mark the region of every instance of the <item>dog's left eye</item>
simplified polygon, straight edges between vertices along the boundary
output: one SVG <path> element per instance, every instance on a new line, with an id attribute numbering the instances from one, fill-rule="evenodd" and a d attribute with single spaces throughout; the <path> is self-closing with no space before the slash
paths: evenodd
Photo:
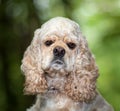
<path id="1" fill-rule="evenodd" d="M 53 43 L 53 41 L 51 40 L 47 40 L 46 42 L 45 40 L 45 45 L 48 46 L 52 45 Z"/>
<path id="2" fill-rule="evenodd" d="M 71 42 L 67 43 L 67 45 L 70 49 L 74 49 L 76 46 L 76 44 Z"/>

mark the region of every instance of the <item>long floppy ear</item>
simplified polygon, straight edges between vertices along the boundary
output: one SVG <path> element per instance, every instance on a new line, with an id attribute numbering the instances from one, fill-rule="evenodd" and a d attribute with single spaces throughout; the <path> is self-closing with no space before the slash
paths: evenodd
<path id="1" fill-rule="evenodd" d="M 40 39 L 38 37 L 40 33 L 40 29 L 37 29 L 34 34 L 34 36 L 33 40 L 30 45 L 25 52 L 24 55 L 22 62 L 21 69 L 23 72 L 25 76 L 25 89 L 24 87 L 25 94 L 36 94 L 45 92 L 47 88 L 47 85 L 46 80 L 44 76 L 43 70 L 41 68 L 41 54 L 40 43 Z"/>
<path id="2" fill-rule="evenodd" d="M 67 95 L 73 99 L 75 101 L 88 102 L 96 97 L 97 92 L 96 91 L 96 80 L 98 76 L 98 69 L 97 67 L 93 56 L 88 48 L 88 45 L 86 39 L 84 37 L 80 37 L 80 42 L 79 49 L 78 53 L 79 52 L 76 58 L 76 62 L 74 67 L 74 71 L 68 76 L 68 80 L 67 80 L 65 88 Z"/>

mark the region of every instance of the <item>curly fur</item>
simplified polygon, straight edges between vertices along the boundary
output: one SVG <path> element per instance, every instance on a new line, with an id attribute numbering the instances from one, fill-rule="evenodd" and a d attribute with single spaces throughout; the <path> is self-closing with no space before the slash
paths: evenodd
<path id="1" fill-rule="evenodd" d="M 104 100 L 96 90 L 96 81 L 98 77 L 98 68 L 96 65 L 95 60 L 88 47 L 87 41 L 86 40 L 82 35 L 78 24 L 66 18 L 58 17 L 56 17 L 45 23 L 41 28 L 36 30 L 34 36 L 33 40 L 30 45 L 27 49 L 24 55 L 22 62 L 21 68 L 25 75 L 25 89 L 24 87 L 25 94 L 38 94 L 37 101 L 35 105 L 31 108 L 30 107 L 29 111 L 85 111 L 113 111 L 113 110 L 109 104 Z M 65 64 L 63 68 L 58 67 L 60 64 L 56 67 L 60 68 L 59 70 L 55 68 L 53 64 L 52 63 L 54 60 L 53 54 L 53 50 L 56 46 L 60 46 L 65 49 L 66 52 L 63 59 Z M 67 46 L 66 43 L 69 41 L 73 41 L 76 43 L 76 47 L 74 50 L 70 50 Z M 51 40 L 55 41 L 55 43 L 49 47 L 44 46 L 44 42 L 48 39 L 52 39 Z M 105 107 L 101 108 L 100 110 L 100 105 Z"/>
<path id="2" fill-rule="evenodd" d="M 77 101 L 86 102 L 91 100 L 94 99 L 97 93 L 96 90 L 96 80 L 98 76 L 98 69 L 95 63 L 94 57 L 92 55 L 89 49 L 88 50 L 87 40 L 86 42 L 85 38 L 81 38 L 80 41 L 80 49 L 81 49 L 79 54 L 78 55 L 76 59 L 76 63 L 74 67 L 75 68 L 73 72 L 71 72 L 71 73 L 68 77 L 67 82 L 65 86 L 65 91 L 73 100 Z"/>
<path id="3" fill-rule="evenodd" d="M 44 92 L 45 92 L 45 91 L 47 88 L 47 84 L 46 79 L 45 79 L 43 70 L 41 68 L 41 64 L 40 60 L 41 62 L 40 50 L 41 50 L 39 45 L 37 45 L 38 39 L 37 41 L 37 37 L 39 33 L 39 31 L 36 31 L 35 34 L 34 38 L 31 44 L 27 49 L 24 55 L 24 57 L 22 61 L 23 64 L 21 66 L 22 71 L 24 72 L 26 81 L 25 82 L 25 87 L 24 92 L 27 94 L 38 94 Z"/>

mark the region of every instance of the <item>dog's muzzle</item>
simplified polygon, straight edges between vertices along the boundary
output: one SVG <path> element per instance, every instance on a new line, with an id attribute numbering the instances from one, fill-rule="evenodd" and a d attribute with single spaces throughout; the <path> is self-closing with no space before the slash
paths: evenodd
<path id="1" fill-rule="evenodd" d="M 65 65 L 63 57 L 64 57 L 65 53 L 65 49 L 63 47 L 57 46 L 53 49 L 54 60 L 53 58 L 52 65 L 53 69 L 59 70 L 60 69 L 64 67 Z"/>

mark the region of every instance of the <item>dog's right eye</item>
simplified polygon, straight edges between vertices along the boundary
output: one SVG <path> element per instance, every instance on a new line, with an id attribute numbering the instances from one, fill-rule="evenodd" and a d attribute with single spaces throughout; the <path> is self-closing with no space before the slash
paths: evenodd
<path id="1" fill-rule="evenodd" d="M 53 43 L 53 41 L 51 40 L 47 40 L 46 42 L 45 40 L 45 45 L 48 46 L 52 45 Z"/>

